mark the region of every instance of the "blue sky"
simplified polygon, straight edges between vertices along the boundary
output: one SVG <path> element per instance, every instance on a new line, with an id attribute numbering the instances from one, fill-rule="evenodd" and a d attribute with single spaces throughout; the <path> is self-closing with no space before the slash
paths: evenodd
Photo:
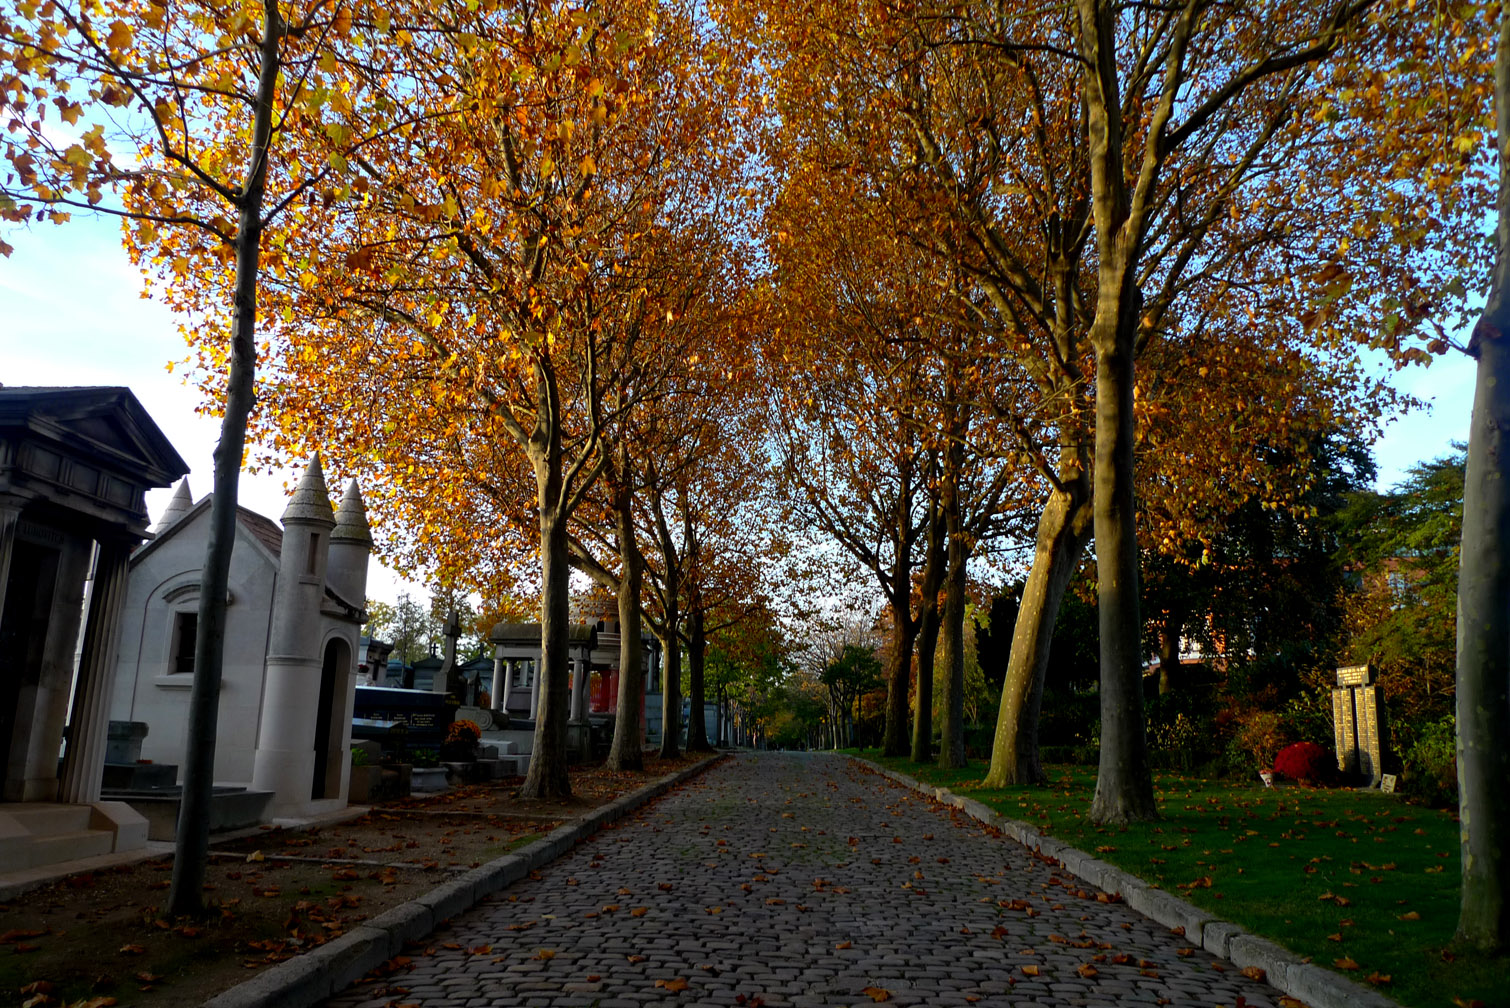
<path id="1" fill-rule="evenodd" d="M 128 385 L 191 466 L 190 483 L 197 499 L 211 489 L 211 454 L 218 435 L 218 421 L 194 414 L 199 396 L 165 365 L 187 356 L 173 317 L 160 304 L 140 298 L 141 278 L 121 248 L 115 221 L 79 216 L 62 227 L 38 223 L 29 230 L 7 229 L 5 237 L 16 249 L 9 258 L 0 258 L 0 382 L 9 385 Z M 1382 489 L 1395 485 L 1412 463 L 1444 454 L 1452 440 L 1466 440 L 1474 377 L 1473 362 L 1455 351 L 1426 368 L 1411 368 L 1394 376 L 1397 387 L 1430 403 L 1430 407 L 1393 421 L 1376 447 Z M 283 511 L 287 485 L 298 475 L 296 468 L 280 473 L 242 477 L 241 504 L 275 518 Z M 407 586 L 389 570 L 374 568 L 369 579 L 369 596 L 391 601 Z M 169 490 L 149 494 L 148 505 L 154 517 L 164 508 Z M 340 473 L 327 473 L 334 488 Z"/>

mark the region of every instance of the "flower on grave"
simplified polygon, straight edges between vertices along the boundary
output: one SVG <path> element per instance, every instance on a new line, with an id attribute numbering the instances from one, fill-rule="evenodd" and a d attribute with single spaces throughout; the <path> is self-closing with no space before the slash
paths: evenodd
<path id="1" fill-rule="evenodd" d="M 474 722 L 467 719 L 461 719 L 454 722 L 449 726 L 445 740 L 449 744 L 457 744 L 465 746 L 474 746 L 479 742 L 481 735 L 481 728 Z"/>

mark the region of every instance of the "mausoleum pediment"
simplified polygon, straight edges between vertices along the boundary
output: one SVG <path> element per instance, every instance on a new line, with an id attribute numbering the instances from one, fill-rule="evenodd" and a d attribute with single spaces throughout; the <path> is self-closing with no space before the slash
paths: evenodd
<path id="1" fill-rule="evenodd" d="M 124 387 L 0 387 L 0 490 L 25 498 L 50 497 L 60 506 L 89 517 L 113 522 L 123 520 L 135 528 L 145 528 L 145 489 L 170 485 L 189 468 L 131 392 Z"/>

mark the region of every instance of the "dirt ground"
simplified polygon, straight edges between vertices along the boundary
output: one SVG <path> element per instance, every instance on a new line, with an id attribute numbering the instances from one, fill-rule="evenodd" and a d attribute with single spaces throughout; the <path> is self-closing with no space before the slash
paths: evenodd
<path id="1" fill-rule="evenodd" d="M 169 857 L 69 877 L 0 905 L 0 1005 L 57 1006 L 153 1005 L 168 1008 L 193 1005 L 252 976 L 258 970 L 330 940 L 364 920 L 432 888 L 454 874 L 482 864 L 530 842 L 562 823 L 700 759 L 663 760 L 647 756 L 645 773 L 613 774 L 598 766 L 573 771 L 573 798 L 565 802 L 524 802 L 515 796 L 520 779 L 461 787 L 439 794 L 382 803 L 358 818 L 312 830 L 265 829 L 234 840 L 212 842 L 212 860 L 204 890 L 213 911 L 203 919 L 172 919 L 162 915 L 172 872 Z"/>

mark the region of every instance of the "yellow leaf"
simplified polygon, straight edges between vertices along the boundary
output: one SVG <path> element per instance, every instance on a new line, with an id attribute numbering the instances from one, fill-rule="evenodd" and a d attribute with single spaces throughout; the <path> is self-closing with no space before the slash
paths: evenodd
<path id="1" fill-rule="evenodd" d="M 106 41 L 109 48 L 118 52 L 126 49 L 133 43 L 133 34 L 131 29 L 124 21 L 116 20 L 111 25 Z"/>

